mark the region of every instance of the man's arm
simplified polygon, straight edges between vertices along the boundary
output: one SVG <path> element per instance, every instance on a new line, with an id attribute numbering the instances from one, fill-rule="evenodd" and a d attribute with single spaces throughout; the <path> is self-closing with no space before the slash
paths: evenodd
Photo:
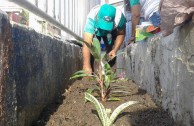
<path id="1" fill-rule="evenodd" d="M 125 36 L 125 27 L 123 30 L 119 30 L 117 31 L 117 35 L 114 45 L 113 49 L 111 50 L 109 54 L 110 58 L 114 58 L 116 54 L 124 40 Z"/>
<path id="2" fill-rule="evenodd" d="M 90 53 L 89 48 L 85 45 L 87 44 L 83 44 L 82 52 L 83 58 L 83 70 L 87 71 L 89 75 L 90 74 L 92 73 L 92 70 L 90 62 Z M 84 41 L 90 44 L 91 45 L 93 37 L 93 34 L 91 33 L 84 32 Z"/>
<path id="3" fill-rule="evenodd" d="M 136 4 L 138 5 L 135 5 L 131 7 L 132 21 L 132 31 L 131 38 L 128 43 L 129 44 L 133 41 L 135 40 L 136 29 L 136 25 L 138 25 L 140 21 L 140 4 Z"/>

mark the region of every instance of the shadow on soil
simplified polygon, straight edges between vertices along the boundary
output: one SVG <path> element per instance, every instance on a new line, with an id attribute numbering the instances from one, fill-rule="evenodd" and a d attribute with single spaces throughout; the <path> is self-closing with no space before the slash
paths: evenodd
<path id="1" fill-rule="evenodd" d="M 149 108 L 151 109 L 146 109 L 141 111 L 133 112 L 122 112 L 115 121 L 115 122 L 120 119 L 124 117 L 127 117 L 129 122 L 130 122 L 131 125 L 129 126 L 175 126 L 173 119 L 169 120 L 171 117 L 167 114 L 168 113 L 160 108 L 155 109 Z M 92 109 L 92 113 L 96 115 L 97 117 L 98 115 L 98 114 L 96 110 Z"/>
<path id="2" fill-rule="evenodd" d="M 34 126 L 45 126 L 51 115 L 53 115 L 57 110 L 60 105 L 63 104 L 63 101 L 65 98 L 66 97 L 61 95 L 57 97 L 55 101 L 52 102 L 52 103 L 45 107 L 45 109 L 43 109 L 43 110 L 39 117 L 40 117 L 37 122 L 35 122 L 31 125 Z"/>
<path id="3" fill-rule="evenodd" d="M 118 120 L 124 116 L 127 116 L 129 121 L 131 124 L 131 126 L 175 126 L 173 120 L 167 113 L 166 111 L 162 110 L 162 108 L 149 108 L 151 109 L 140 110 L 142 111 L 130 112 L 124 112 L 118 116 L 117 120 Z"/>
<path id="4" fill-rule="evenodd" d="M 132 95 L 143 95 L 147 93 L 147 91 L 139 88 L 137 93 L 135 94 Z"/>

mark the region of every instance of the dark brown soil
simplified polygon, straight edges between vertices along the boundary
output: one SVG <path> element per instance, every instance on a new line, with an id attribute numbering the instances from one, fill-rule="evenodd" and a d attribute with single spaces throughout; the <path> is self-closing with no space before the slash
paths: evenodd
<path id="1" fill-rule="evenodd" d="M 78 80 L 67 89 L 64 94 L 57 99 L 56 102 L 46 108 L 41 115 L 40 119 L 32 126 L 101 126 L 101 124 L 94 106 L 91 102 L 84 103 L 84 91 L 91 86 L 94 82 L 83 80 Z M 123 111 L 119 116 L 115 122 L 115 126 L 174 126 L 173 121 L 169 114 L 159 107 L 153 102 L 151 98 L 146 91 L 139 89 L 138 86 L 131 81 L 121 81 L 116 83 L 119 85 L 123 85 L 127 86 L 131 94 L 127 96 L 120 98 L 123 100 L 118 101 L 114 101 L 103 103 L 106 108 L 110 108 L 113 110 L 118 106 L 123 103 L 128 101 L 133 100 L 140 102 L 139 104 L 134 105 L 130 106 Z"/>

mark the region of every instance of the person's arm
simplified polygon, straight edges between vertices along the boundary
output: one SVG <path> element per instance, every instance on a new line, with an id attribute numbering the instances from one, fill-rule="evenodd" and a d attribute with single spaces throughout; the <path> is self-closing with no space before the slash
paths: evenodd
<path id="1" fill-rule="evenodd" d="M 116 54 L 124 40 L 125 36 L 125 27 L 123 30 L 119 30 L 117 31 L 117 35 L 113 48 L 109 53 L 110 58 L 114 58 L 116 55 Z"/>
<path id="2" fill-rule="evenodd" d="M 83 37 L 84 41 L 91 45 L 93 38 L 93 36 L 95 32 L 95 19 L 94 21 L 95 15 L 97 10 L 95 9 L 96 7 L 95 8 L 91 10 L 87 17 L 86 24 L 85 24 Z M 82 52 L 83 58 L 83 70 L 87 71 L 88 74 L 92 74 L 92 70 L 90 61 L 91 55 L 89 48 L 85 45 L 87 44 L 83 44 Z"/>
<path id="3" fill-rule="evenodd" d="M 90 54 L 91 56 L 89 49 L 86 45 L 87 44 L 83 44 L 82 52 L 83 58 L 83 70 L 87 71 L 88 74 L 92 74 L 92 70 L 90 62 L 90 56 L 91 58 Z M 93 37 L 93 34 L 91 33 L 84 32 L 84 41 L 90 44 L 91 45 Z"/>
<path id="4" fill-rule="evenodd" d="M 140 4 L 137 4 L 131 7 L 132 21 L 132 31 L 131 38 L 128 43 L 129 44 L 133 41 L 135 40 L 136 29 L 136 25 L 138 25 L 140 21 Z"/>
<path id="5" fill-rule="evenodd" d="M 115 18 L 120 20 L 119 21 L 118 23 L 117 21 L 115 25 L 117 26 L 117 35 L 115 40 L 114 43 L 113 49 L 109 52 L 109 56 L 110 58 L 114 58 L 115 57 L 117 52 L 122 44 L 124 40 L 126 31 L 126 19 L 122 12 L 119 10 L 117 10 L 117 14 Z"/>

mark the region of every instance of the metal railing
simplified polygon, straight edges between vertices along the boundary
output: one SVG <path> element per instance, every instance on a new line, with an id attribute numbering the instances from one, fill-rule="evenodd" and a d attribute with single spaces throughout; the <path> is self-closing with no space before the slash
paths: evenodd
<path id="1" fill-rule="evenodd" d="M 87 15 L 91 9 L 93 7 L 98 4 L 101 4 L 103 0 L 7 0 L 14 3 L 22 7 L 38 16 L 42 18 L 46 21 L 52 24 L 60 29 L 66 33 L 72 36 L 76 39 L 82 41 L 84 40 L 82 38 L 84 26 L 87 16 Z M 111 1 L 113 5 L 118 6 L 123 4 L 123 0 L 115 0 L 115 2 L 113 1 Z"/>
<path id="2" fill-rule="evenodd" d="M 54 0 L 10 0 L 8 1 L 13 2 L 22 7 L 26 9 L 40 17 L 62 30 L 74 37 L 75 39 L 79 40 L 83 40 L 81 36 L 82 36 L 83 32 L 83 28 L 86 18 L 87 15 L 92 7 L 98 4 L 100 4 L 100 0 Z"/>

